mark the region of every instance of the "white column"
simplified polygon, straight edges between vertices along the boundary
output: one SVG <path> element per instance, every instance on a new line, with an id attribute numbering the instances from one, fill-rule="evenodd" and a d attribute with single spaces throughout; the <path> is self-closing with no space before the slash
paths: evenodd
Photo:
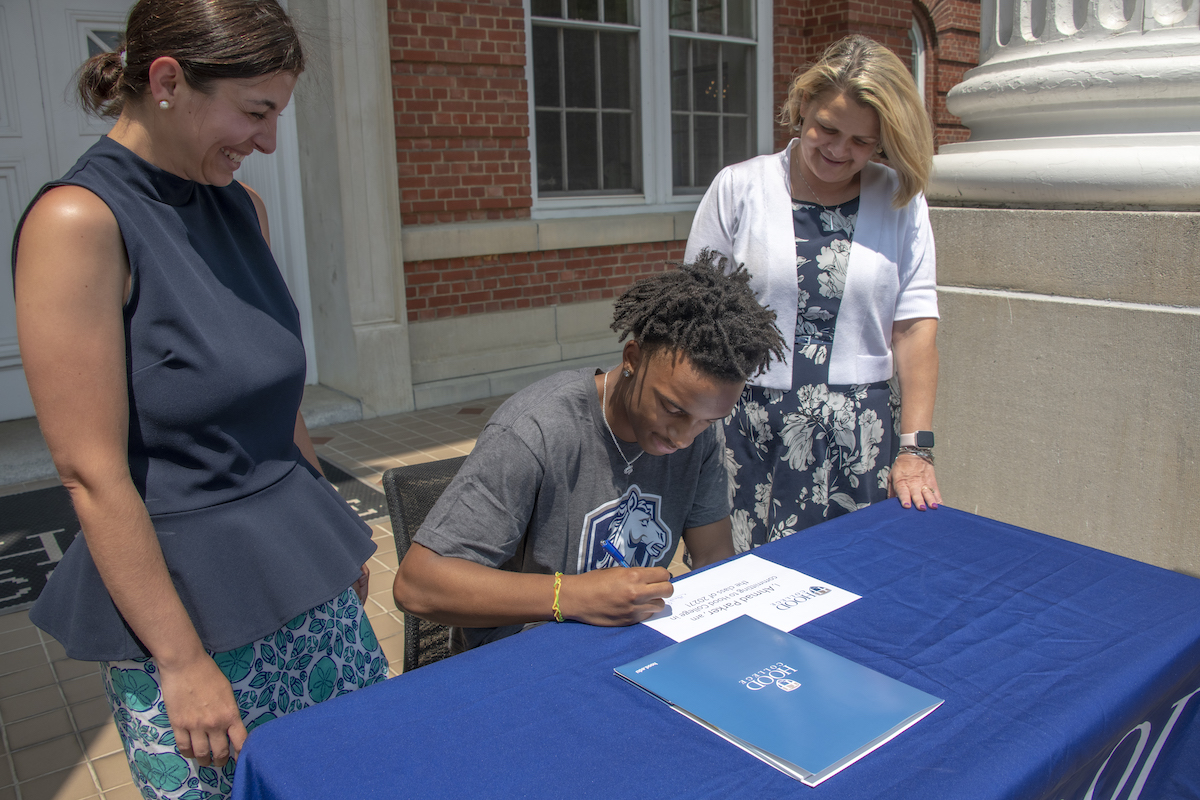
<path id="1" fill-rule="evenodd" d="M 1200 4 L 1194 0 L 983 0 L 981 11 L 981 64 L 948 94 L 947 106 L 972 130 L 969 142 L 943 146 L 935 158 L 934 177 L 928 194 L 931 200 L 967 204 L 1089 208 L 1195 208 L 1200 205 Z"/>
<path id="2" fill-rule="evenodd" d="M 382 0 L 291 0 L 289 7 L 307 35 L 309 66 L 296 90 L 296 101 L 315 340 L 321 382 L 360 400 L 366 417 L 413 409 L 412 377 L 403 275 L 403 261 L 386 2 Z"/>

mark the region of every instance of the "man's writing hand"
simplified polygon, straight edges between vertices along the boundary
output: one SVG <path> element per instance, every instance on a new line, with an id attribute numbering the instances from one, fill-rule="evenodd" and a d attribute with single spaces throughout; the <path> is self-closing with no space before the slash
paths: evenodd
<path id="1" fill-rule="evenodd" d="M 597 570 L 578 575 L 563 575 L 560 593 L 560 608 L 564 617 L 589 624 L 605 626 L 624 626 L 641 622 L 665 607 L 664 599 L 673 593 L 669 571 L 662 567 L 617 568 Z"/>

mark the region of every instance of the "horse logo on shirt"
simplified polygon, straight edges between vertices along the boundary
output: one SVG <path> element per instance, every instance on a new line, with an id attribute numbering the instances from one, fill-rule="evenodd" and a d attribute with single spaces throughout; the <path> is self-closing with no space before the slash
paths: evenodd
<path id="1" fill-rule="evenodd" d="M 620 552 L 630 566 L 657 566 L 672 542 L 671 530 L 661 519 L 662 498 L 658 495 L 641 492 L 640 487 L 634 484 L 618 499 L 605 504 L 585 515 L 579 557 L 579 572 L 619 566 L 617 562 L 603 547 L 603 542 L 608 541 Z"/>

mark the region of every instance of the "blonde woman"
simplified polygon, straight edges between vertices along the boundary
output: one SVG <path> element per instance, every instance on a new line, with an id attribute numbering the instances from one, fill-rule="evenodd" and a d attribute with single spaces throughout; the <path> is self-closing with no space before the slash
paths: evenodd
<path id="1" fill-rule="evenodd" d="M 747 267 L 759 301 L 777 313 L 779 326 L 793 343 L 785 360 L 749 383 L 726 424 L 735 545 L 741 551 L 894 495 L 907 508 L 936 508 L 941 501 L 933 464 L 932 420 L 938 373 L 935 253 L 923 190 L 931 168 L 932 136 L 926 112 L 910 74 L 893 52 L 863 36 L 849 36 L 829 47 L 818 63 L 795 78 L 780 119 L 797 133 L 783 151 L 726 167 L 717 175 L 697 210 L 685 256 L 691 260 L 706 246 Z"/>

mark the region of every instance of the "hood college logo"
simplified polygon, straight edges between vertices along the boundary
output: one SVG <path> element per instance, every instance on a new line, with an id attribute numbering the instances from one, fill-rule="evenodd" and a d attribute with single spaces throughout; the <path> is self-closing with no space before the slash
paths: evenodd
<path id="1" fill-rule="evenodd" d="M 613 557 L 603 549 L 603 542 L 607 540 L 622 554 L 630 566 L 652 566 L 657 564 L 673 540 L 671 531 L 661 518 L 662 500 L 661 495 L 642 493 L 638 485 L 634 484 L 620 497 L 595 509 L 584 517 L 578 568 L 580 572 L 619 566 Z"/>

